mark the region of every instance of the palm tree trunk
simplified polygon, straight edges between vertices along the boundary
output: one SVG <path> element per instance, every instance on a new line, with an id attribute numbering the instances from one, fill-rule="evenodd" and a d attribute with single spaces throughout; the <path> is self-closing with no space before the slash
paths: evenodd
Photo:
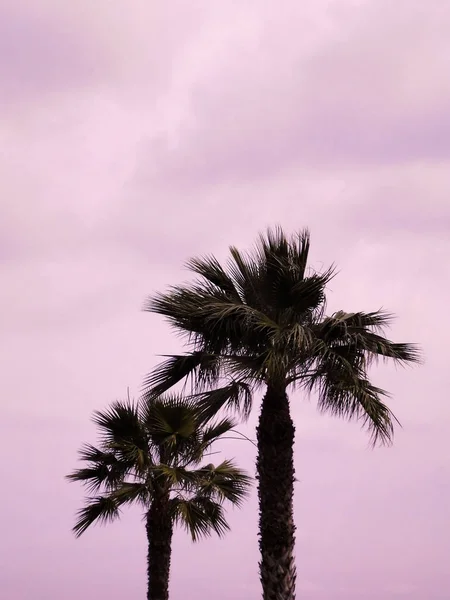
<path id="1" fill-rule="evenodd" d="M 294 465 L 293 461 L 294 427 L 290 414 L 289 403 L 285 388 L 281 388 L 269 385 L 263 400 L 257 432 L 258 455 L 257 462 L 259 509 L 259 543 L 261 555 L 260 574 L 263 591 L 263 600 L 294 600 L 296 573 L 294 560 L 295 530 L 293 514 Z"/>
<path id="2" fill-rule="evenodd" d="M 155 494 L 150 508 L 147 513 L 146 526 L 148 545 L 148 579 L 147 600 L 168 600 L 169 596 L 169 584 L 171 553 L 171 546 L 173 527 L 171 517 L 168 511 L 168 502 L 169 498 L 167 494 L 163 494 L 159 495 Z"/>

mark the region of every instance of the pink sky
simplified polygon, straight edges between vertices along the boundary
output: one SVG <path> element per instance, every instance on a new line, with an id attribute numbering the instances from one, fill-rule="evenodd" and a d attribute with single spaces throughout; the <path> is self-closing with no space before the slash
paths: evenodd
<path id="1" fill-rule="evenodd" d="M 290 231 L 308 226 L 312 229 L 312 262 L 317 268 L 335 261 L 341 272 L 331 285 L 330 310 L 376 310 L 382 306 L 399 314 L 392 334 L 394 339 L 419 342 L 425 348 L 426 366 L 410 370 L 379 369 L 373 380 L 393 392 L 392 406 L 403 424 L 393 448 L 371 451 L 357 426 L 320 416 L 299 393 L 291 398 L 297 427 L 295 508 L 297 523 L 298 600 L 442 600 L 450 598 L 449 553 L 450 464 L 447 438 L 450 424 L 447 316 L 443 316 L 449 291 L 450 221 L 450 3 L 440 0 L 283 0 L 172 1 L 167 2 L 91 0 L 0 1 L 0 64 L 1 216 L 0 220 L 2 413 L 0 596 L 8 600 L 93 598 L 113 600 L 145 597 L 145 536 L 138 511 L 126 513 L 121 523 L 92 530 L 76 541 L 70 531 L 84 492 L 62 478 L 76 466 L 76 451 L 82 442 L 94 440 L 90 413 L 125 395 L 127 386 L 138 395 L 142 379 L 155 363 L 154 355 L 180 349 L 159 317 L 139 312 L 145 296 L 187 276 L 181 265 L 189 256 L 210 251 L 223 258 L 230 243 L 248 247 L 260 229 L 278 222 Z M 229 515 L 233 530 L 223 543 L 212 540 L 193 546 L 182 531 L 175 535 L 171 599 L 204 598 L 247 600 L 259 598 L 256 499 Z M 225 451 L 253 472 L 254 450 L 248 443 L 228 442 Z M 255 419 L 243 431 L 253 431 Z"/>

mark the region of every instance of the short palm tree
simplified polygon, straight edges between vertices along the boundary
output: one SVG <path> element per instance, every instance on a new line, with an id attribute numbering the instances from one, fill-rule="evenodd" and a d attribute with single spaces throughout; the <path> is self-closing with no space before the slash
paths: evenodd
<path id="1" fill-rule="evenodd" d="M 199 466 L 213 443 L 233 428 L 234 424 L 229 418 L 205 424 L 198 418 L 198 413 L 189 401 L 180 397 L 160 398 L 137 405 L 129 401 L 113 403 L 108 410 L 95 413 L 94 420 L 100 432 L 100 446 L 84 445 L 80 451 L 81 459 L 87 466 L 77 470 L 67 477 L 72 481 L 81 481 L 91 495 L 78 513 L 74 532 L 79 537 L 92 523 L 111 521 L 119 517 L 122 507 L 136 503 L 144 508 L 148 543 L 148 586 L 147 599 L 152 600 L 167 600 L 170 568 L 173 525 L 178 523 L 186 528 L 194 541 L 213 532 L 221 536 L 229 529 L 222 504 L 226 501 L 238 506 L 248 491 L 250 478 L 227 459 L 217 466 L 210 464 Z"/>
<path id="2" fill-rule="evenodd" d="M 230 248 L 230 259 L 224 268 L 214 256 L 190 260 L 188 266 L 198 277 L 195 282 L 174 287 L 150 299 L 145 309 L 165 316 L 178 333 L 186 335 L 189 353 L 169 357 L 146 380 L 147 398 L 164 392 L 180 381 L 192 378 L 200 407 L 206 416 L 215 414 L 222 408 L 237 408 L 245 417 L 250 413 L 254 389 L 265 389 L 257 431 L 258 458 L 257 463 L 259 505 L 260 571 L 264 600 L 292 600 L 295 596 L 294 532 L 293 509 L 294 470 L 293 459 L 294 429 L 287 392 L 295 387 L 316 393 L 319 409 L 341 417 L 359 420 L 371 433 L 373 442 L 389 442 L 392 438 L 394 417 L 384 400 L 386 393 L 369 382 L 368 369 L 373 360 L 379 357 L 403 364 L 417 361 L 420 353 L 414 345 L 392 342 L 382 334 L 392 317 L 384 312 L 338 312 L 326 317 L 326 286 L 335 273 L 333 267 L 321 273 L 307 269 L 310 239 L 307 229 L 289 238 L 278 228 L 261 235 L 253 253 L 243 253 L 234 247 Z"/>

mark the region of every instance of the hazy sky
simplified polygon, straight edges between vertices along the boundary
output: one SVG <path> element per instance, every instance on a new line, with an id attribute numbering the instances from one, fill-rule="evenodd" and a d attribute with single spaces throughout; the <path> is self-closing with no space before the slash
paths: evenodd
<path id="1" fill-rule="evenodd" d="M 330 287 L 330 310 L 376 310 L 382 306 L 399 314 L 391 336 L 424 345 L 426 366 L 411 370 L 379 369 L 373 380 L 393 392 L 392 406 L 403 424 L 393 448 L 371 451 L 359 426 L 323 417 L 299 393 L 291 398 L 296 425 L 298 600 L 442 600 L 450 598 L 449 551 L 450 461 L 447 438 L 450 425 L 447 304 L 450 287 L 450 4 L 445 0 L 295 0 L 157 1 L 63 0 L 0 0 L 0 199 L 1 427 L 0 595 L 7 600 L 56 600 L 144 598 L 145 594 L 145 535 L 138 511 L 125 513 L 121 524 L 94 528 L 76 541 L 70 531 L 84 492 L 62 477 L 76 466 L 76 451 L 82 442 L 94 441 L 91 412 L 126 394 L 127 385 L 135 395 L 157 355 L 180 349 L 161 318 L 140 311 L 145 296 L 187 276 L 181 265 L 189 256 L 210 251 L 223 258 L 230 243 L 249 247 L 259 230 L 278 222 L 290 231 L 309 225 L 312 232 L 312 264 L 319 268 L 335 261 L 341 271 Z M 233 530 L 224 542 L 208 541 L 194 546 L 182 531 L 175 536 L 171 590 L 173 598 L 259 599 L 256 499 L 252 499 L 242 511 L 229 514 Z M 229 442 L 225 451 L 253 472 L 254 448 L 248 443 Z"/>

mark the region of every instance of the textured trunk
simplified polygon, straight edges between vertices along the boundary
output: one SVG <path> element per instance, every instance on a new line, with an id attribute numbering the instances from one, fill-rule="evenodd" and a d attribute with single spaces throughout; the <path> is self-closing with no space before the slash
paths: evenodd
<path id="1" fill-rule="evenodd" d="M 169 592 L 168 588 L 169 584 L 171 553 L 171 546 L 173 527 L 168 508 L 168 502 L 169 498 L 167 494 L 162 494 L 153 499 L 152 504 L 147 514 L 146 525 L 148 545 L 148 579 L 147 600 L 168 600 L 169 596 Z"/>
<path id="2" fill-rule="evenodd" d="M 295 530 L 293 519 L 293 504 L 294 470 L 293 460 L 294 428 L 290 414 L 288 398 L 285 389 L 269 386 L 263 400 L 259 423 L 257 430 L 258 454 L 257 464 L 259 507 L 259 528 L 261 560 L 260 565 L 260 575 L 263 591 L 263 600 L 294 600 L 296 573 L 294 560 Z"/>

